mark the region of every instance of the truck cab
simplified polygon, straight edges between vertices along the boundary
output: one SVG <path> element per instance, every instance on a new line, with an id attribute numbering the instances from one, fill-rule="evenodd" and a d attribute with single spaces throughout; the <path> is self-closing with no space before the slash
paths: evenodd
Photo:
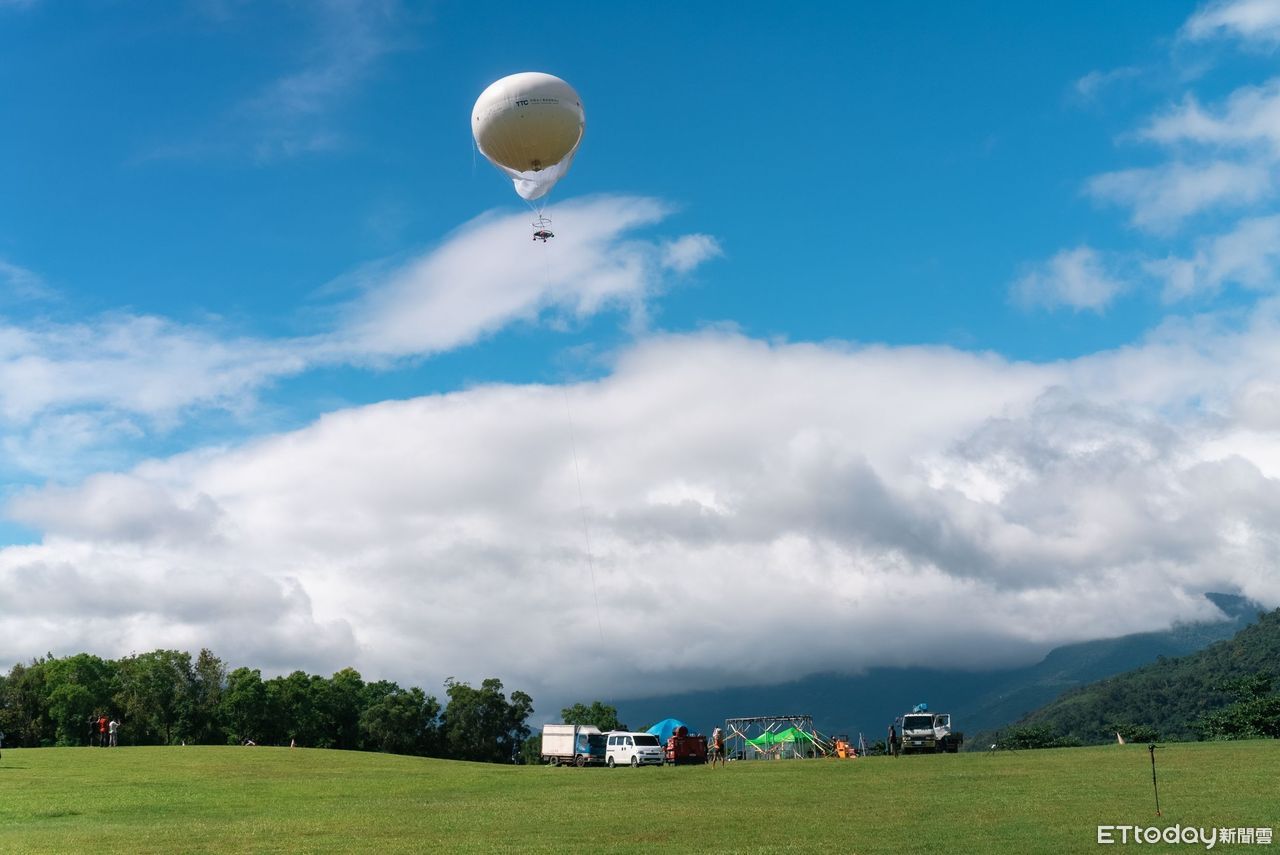
<path id="1" fill-rule="evenodd" d="M 901 717 L 901 753 L 932 753 L 939 752 L 956 753 L 963 741 L 963 734 L 952 731 L 950 714 L 915 711 Z"/>

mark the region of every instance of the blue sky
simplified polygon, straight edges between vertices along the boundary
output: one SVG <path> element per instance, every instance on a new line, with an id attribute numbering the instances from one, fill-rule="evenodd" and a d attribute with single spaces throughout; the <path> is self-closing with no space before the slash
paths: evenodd
<path id="1" fill-rule="evenodd" d="M 551 693 L 577 690 L 539 663 L 567 651 L 593 661 L 584 678 L 662 690 L 705 683 L 711 652 L 739 644 L 771 651 L 746 681 L 894 659 L 918 665 L 944 640 L 962 667 L 1025 660 L 1052 644 L 1209 616 L 1199 592 L 1229 589 L 1280 604 L 1273 501 L 1280 464 L 1274 361 L 1280 146 L 1280 5 L 1273 2 L 824 4 L 493 5 L 205 0 L 167 4 L 0 2 L 0 569 L 30 609 L 0 624 L 0 658 L 16 661 L 39 652 L 203 645 L 275 669 L 344 667 L 421 682 L 496 673 Z M 473 152 L 467 113 L 489 81 L 523 69 L 554 72 L 579 89 L 588 119 L 582 150 L 550 202 L 559 237 L 545 247 L 527 240 L 527 214 L 505 179 Z M 655 593 L 673 586 L 732 593 L 733 615 L 707 623 L 699 616 L 661 615 Z M 767 582 L 791 578 L 836 595 L 827 612 L 759 613 Z M 925 586 L 918 644 L 883 649 L 896 595 Z M 559 631 L 510 621 L 550 588 L 579 592 Z M 506 622 L 465 607 L 498 588 L 509 598 Z M 660 669 L 630 653 L 661 637 L 679 651 Z M 125 579 L 112 605 L 72 597 L 112 577 Z M 590 607 L 602 590 L 631 605 L 620 613 Z M 584 518 L 598 572 L 585 574 Z M 973 601 L 990 614 L 957 616 L 953 604 Z"/>

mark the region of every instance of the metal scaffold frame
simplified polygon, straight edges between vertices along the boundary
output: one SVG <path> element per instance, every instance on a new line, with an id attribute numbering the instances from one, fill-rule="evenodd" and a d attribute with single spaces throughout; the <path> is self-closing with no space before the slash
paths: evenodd
<path id="1" fill-rule="evenodd" d="M 780 715 L 731 718 L 725 720 L 726 748 L 727 757 L 737 759 L 765 759 L 765 755 L 746 740 L 755 739 L 766 733 L 777 732 L 793 727 L 807 734 L 816 736 L 812 715 Z M 783 751 L 771 756 L 788 757 L 805 757 L 809 747 L 801 743 L 793 743 L 788 751 Z M 819 751 L 824 746 L 818 741 Z"/>

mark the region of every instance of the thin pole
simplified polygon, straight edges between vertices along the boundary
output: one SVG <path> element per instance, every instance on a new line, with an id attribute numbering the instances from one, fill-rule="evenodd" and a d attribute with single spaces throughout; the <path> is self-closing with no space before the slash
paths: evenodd
<path id="1" fill-rule="evenodd" d="M 1154 743 L 1148 745 L 1151 758 L 1153 789 L 1155 795 L 1156 815 L 1162 816 L 1159 804 L 1156 771 L 1155 751 L 1157 747 Z"/>

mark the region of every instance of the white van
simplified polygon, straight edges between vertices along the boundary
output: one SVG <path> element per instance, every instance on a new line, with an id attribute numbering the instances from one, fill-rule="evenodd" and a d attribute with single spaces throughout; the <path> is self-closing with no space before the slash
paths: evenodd
<path id="1" fill-rule="evenodd" d="M 606 765 L 611 768 L 620 765 L 628 764 L 634 767 L 642 765 L 663 765 L 665 757 L 664 749 L 656 736 L 649 733 L 614 731 L 607 734 L 606 751 Z"/>

